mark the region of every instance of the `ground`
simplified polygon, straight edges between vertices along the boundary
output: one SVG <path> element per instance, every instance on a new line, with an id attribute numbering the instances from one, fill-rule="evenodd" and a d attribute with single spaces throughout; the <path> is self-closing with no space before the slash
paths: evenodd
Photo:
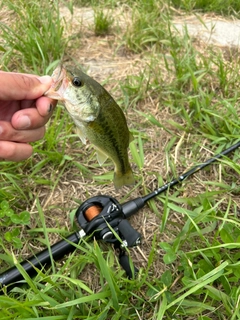
<path id="1" fill-rule="evenodd" d="M 125 187 L 116 191 L 109 176 L 114 168 L 110 161 L 100 168 L 97 162 L 95 152 L 90 144 L 83 145 L 76 135 L 70 117 L 65 120 L 70 123 L 67 141 L 61 140 L 57 142 L 60 151 L 64 144 L 66 159 L 53 171 L 45 164 L 41 172 L 41 179 L 53 182 L 50 186 L 41 182 L 37 183 L 34 177 L 24 178 L 31 190 L 30 194 L 38 198 L 45 217 L 45 223 L 49 230 L 60 229 L 65 231 L 64 235 L 71 233 L 73 228 L 72 222 L 75 210 L 81 202 L 99 194 L 109 195 L 115 198 L 121 203 L 145 195 L 182 174 L 195 165 L 208 159 L 214 155 L 218 145 L 213 143 L 210 137 L 213 132 L 208 133 L 208 124 L 204 122 L 193 127 L 183 114 L 191 115 L 191 104 L 194 100 L 194 87 L 189 85 L 189 95 L 193 99 L 183 103 L 182 113 L 172 107 L 181 100 L 169 99 L 171 88 L 169 84 L 175 75 L 171 72 L 173 63 L 169 53 L 165 55 L 169 67 L 168 71 L 162 53 L 155 53 L 160 62 L 151 68 L 153 49 L 145 52 L 135 53 L 125 45 L 121 38 L 132 18 L 130 6 L 124 5 L 114 10 L 114 24 L 110 32 L 103 37 L 94 35 L 94 9 L 74 7 L 73 15 L 66 6 L 61 6 L 60 11 L 65 29 L 65 36 L 71 38 L 62 62 L 72 64 L 77 63 L 92 77 L 105 86 L 125 112 L 129 128 L 134 135 L 135 141 L 129 152 L 130 161 L 136 178 L 136 187 Z M 154 286 L 166 270 L 171 270 L 174 280 L 170 287 L 172 292 L 178 292 L 184 274 L 180 272 L 182 261 L 177 260 L 172 264 L 165 261 L 166 248 L 159 244 L 164 243 L 177 245 L 184 239 L 184 251 L 191 251 L 193 241 L 199 249 L 203 245 L 201 237 L 197 231 L 192 232 L 188 231 L 187 217 L 191 209 L 190 219 L 194 220 L 203 210 L 204 205 L 208 206 L 206 194 L 213 194 L 222 188 L 222 174 L 225 173 L 224 183 L 230 187 L 234 182 L 238 186 L 239 176 L 227 166 L 216 164 L 197 173 L 175 189 L 169 190 L 159 197 L 151 201 L 130 220 L 134 228 L 142 234 L 142 245 L 130 249 L 130 254 L 135 266 L 141 270 L 147 270 Z M 177 10 L 173 22 L 173 33 L 182 32 L 182 28 L 187 22 L 191 43 L 202 53 L 210 54 L 213 50 L 224 57 L 226 64 L 231 62 L 228 54 L 231 50 L 238 53 L 238 44 L 240 37 L 239 22 L 211 15 L 187 16 Z M 30 237 L 22 249 L 15 254 L 23 259 L 33 252 L 37 252 L 45 248 L 37 232 L 36 242 Z M 100 288 L 95 266 L 91 264 L 90 268 L 81 273 L 81 277 L 96 293 Z M 31 204 L 26 208 L 31 214 L 31 224 L 29 230 L 40 227 L 37 200 L 32 199 Z M 201 226 L 208 237 L 209 243 L 214 242 L 215 231 L 221 224 L 221 220 L 216 220 L 205 227 L 205 220 Z M 50 241 L 52 245 L 62 237 L 57 233 L 49 232 Z M 220 198 L 222 211 L 228 208 L 228 197 Z M 214 94 L 221 92 L 214 80 L 210 85 Z M 238 190 L 231 195 L 232 202 L 238 206 Z M 36 153 L 33 159 L 33 164 L 41 163 L 42 157 Z M 80 172 L 78 165 L 86 167 L 91 173 Z M 165 204 L 168 195 L 172 200 L 168 208 Z M 108 246 L 102 245 L 102 251 L 108 252 Z M 207 226 L 214 229 L 213 233 L 208 232 Z M 128 93 L 124 94 L 128 84 L 130 88 Z M 51 131 L 52 121 L 46 130 Z M 56 265 L 59 269 L 65 260 Z M 143 290 L 141 294 L 145 298 L 147 293 Z M 27 171 L 31 175 L 32 169 L 27 167 Z M 188 259 L 189 266 L 195 262 Z M 207 134 L 198 135 L 201 130 Z M 190 316 L 184 319 L 195 319 Z M 159 86 L 165 89 L 159 90 Z M 144 155 L 141 159 L 141 151 Z M 156 79 L 156 83 L 151 82 Z M 138 154 L 133 154 L 137 150 Z"/>

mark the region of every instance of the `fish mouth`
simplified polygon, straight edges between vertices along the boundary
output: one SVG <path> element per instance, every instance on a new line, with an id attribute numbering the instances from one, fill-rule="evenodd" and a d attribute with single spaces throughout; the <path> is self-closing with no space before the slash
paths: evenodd
<path id="1" fill-rule="evenodd" d="M 65 68 L 61 65 L 60 65 L 53 71 L 52 78 L 53 82 L 49 90 L 44 93 L 44 96 L 48 97 L 52 99 L 61 100 L 63 100 L 63 98 L 62 94 L 65 86 L 64 85 L 64 79 L 66 79 L 66 72 Z"/>

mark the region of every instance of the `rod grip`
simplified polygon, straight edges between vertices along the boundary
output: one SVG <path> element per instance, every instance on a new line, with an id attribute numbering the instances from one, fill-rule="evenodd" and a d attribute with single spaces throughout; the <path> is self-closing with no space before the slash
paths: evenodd
<path id="1" fill-rule="evenodd" d="M 127 218 L 128 218 L 139 211 L 140 209 L 144 207 L 145 203 L 144 199 L 140 197 L 135 199 L 134 199 L 127 202 L 123 204 L 122 205 L 122 211 L 126 219 Z"/>
<path id="2" fill-rule="evenodd" d="M 50 264 L 52 255 L 53 260 L 58 260 L 62 258 L 66 254 L 71 252 L 75 250 L 75 246 L 72 245 L 72 243 L 78 243 L 80 239 L 78 233 L 73 233 L 65 239 L 58 242 L 50 247 L 51 251 L 51 255 L 50 255 L 49 249 L 45 249 L 37 254 L 27 259 L 20 263 L 21 265 L 30 277 L 36 274 L 35 268 L 41 268 L 49 264 Z M 1 288 L 5 286 L 12 285 L 17 282 L 24 279 L 22 275 L 15 265 L 4 272 L 0 274 L 0 295 L 1 293 Z"/>

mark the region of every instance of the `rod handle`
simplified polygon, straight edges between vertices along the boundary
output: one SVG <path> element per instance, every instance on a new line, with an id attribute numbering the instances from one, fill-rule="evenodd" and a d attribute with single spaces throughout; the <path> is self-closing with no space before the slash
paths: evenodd
<path id="1" fill-rule="evenodd" d="M 52 255 L 53 260 L 58 260 L 62 258 L 66 254 L 71 252 L 75 250 L 75 246 L 71 243 L 78 243 L 80 238 L 78 233 L 73 233 L 65 239 L 58 242 L 50 247 L 51 253 L 50 253 L 48 249 L 44 249 L 44 250 L 29 258 L 20 263 L 21 265 L 30 277 L 36 274 L 35 268 L 41 268 L 51 263 L 51 256 Z M 23 280 L 23 276 L 15 265 L 4 272 L 0 274 L 0 294 L 1 292 L 1 288 L 5 286 L 12 285 L 18 281 Z"/>

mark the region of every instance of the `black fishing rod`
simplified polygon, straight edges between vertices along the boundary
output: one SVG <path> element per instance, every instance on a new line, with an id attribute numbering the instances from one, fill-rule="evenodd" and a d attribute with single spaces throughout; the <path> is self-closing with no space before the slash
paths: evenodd
<path id="1" fill-rule="evenodd" d="M 0 293 L 3 293 L 4 286 L 8 290 L 23 283 L 24 276 L 21 268 L 30 276 L 34 275 L 37 269 L 42 268 L 50 264 L 52 260 L 56 260 L 60 259 L 66 254 L 75 250 L 80 240 L 86 237 L 104 241 L 113 244 L 119 253 L 119 261 L 129 278 L 133 277 L 137 269 L 132 270 L 125 248 L 139 245 L 141 237 L 140 233 L 132 227 L 127 219 L 144 207 L 147 202 L 160 194 L 182 182 L 187 178 L 208 166 L 217 160 L 227 155 L 231 152 L 240 147 L 240 141 L 201 164 L 195 166 L 178 177 L 165 184 L 154 191 L 143 197 L 139 197 L 131 200 L 121 205 L 115 198 L 105 195 L 96 196 L 89 199 L 82 203 L 76 212 L 76 218 L 81 230 L 74 233 L 50 247 L 50 250 L 46 249 L 24 261 L 20 263 L 21 269 L 16 265 L 0 274 Z"/>

